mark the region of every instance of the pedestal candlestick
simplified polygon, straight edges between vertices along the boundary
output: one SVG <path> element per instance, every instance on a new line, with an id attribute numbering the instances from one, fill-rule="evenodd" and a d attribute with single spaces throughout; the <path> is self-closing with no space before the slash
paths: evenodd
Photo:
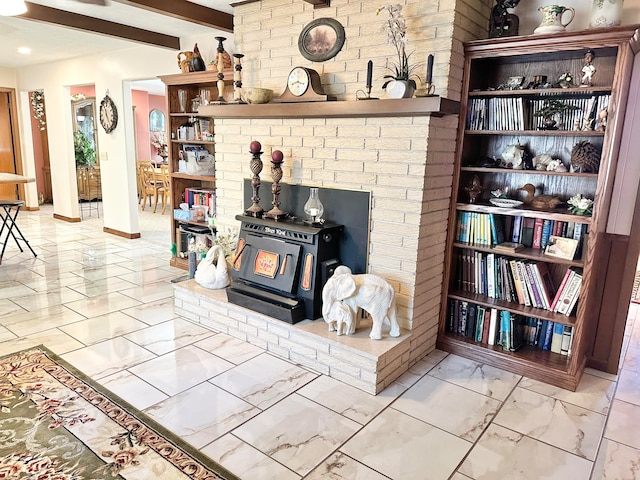
<path id="1" fill-rule="evenodd" d="M 272 161 L 271 174 L 273 182 L 272 187 L 273 200 L 272 203 L 273 207 L 271 210 L 264 214 L 265 217 L 277 220 L 288 217 L 286 216 L 290 215 L 279 208 L 280 203 L 279 196 L 281 189 L 279 182 L 281 181 L 283 173 L 281 168 L 281 164 L 283 160 L 283 153 L 279 150 L 274 150 L 272 153 Z"/>
<path id="2" fill-rule="evenodd" d="M 217 78 L 218 78 L 217 83 L 218 94 L 217 103 L 225 103 L 224 96 L 224 52 L 223 41 L 226 40 L 226 37 L 215 37 L 216 40 L 218 40 L 217 55 L 217 69 L 218 73 Z"/>
<path id="3" fill-rule="evenodd" d="M 253 175 L 251 183 L 253 191 L 252 201 L 252 205 L 245 211 L 246 215 L 252 216 L 258 218 L 262 217 L 264 210 L 259 204 L 260 199 L 259 194 L 259 190 L 261 182 L 259 175 L 263 167 L 263 163 L 260 157 L 263 152 L 261 150 L 261 144 L 257 141 L 252 141 L 250 145 L 250 153 L 252 154 L 252 158 L 250 162 L 250 169 Z"/>
<path id="4" fill-rule="evenodd" d="M 237 53 L 238 54 L 233 54 L 234 60 L 234 103 L 243 103 L 241 100 L 242 74 L 242 69 L 241 60 L 245 55 Z"/>

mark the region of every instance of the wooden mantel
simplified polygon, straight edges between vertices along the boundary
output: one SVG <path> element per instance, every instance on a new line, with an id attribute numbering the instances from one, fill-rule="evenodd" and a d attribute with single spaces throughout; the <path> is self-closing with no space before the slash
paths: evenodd
<path id="1" fill-rule="evenodd" d="M 291 103 L 245 104 L 208 105 L 199 107 L 198 116 L 208 116 L 216 118 L 314 118 L 323 117 L 327 118 L 388 117 L 432 116 L 442 116 L 452 114 L 458 114 L 460 110 L 459 102 L 436 96 L 405 99 L 389 99 L 358 101 L 338 101 Z"/>

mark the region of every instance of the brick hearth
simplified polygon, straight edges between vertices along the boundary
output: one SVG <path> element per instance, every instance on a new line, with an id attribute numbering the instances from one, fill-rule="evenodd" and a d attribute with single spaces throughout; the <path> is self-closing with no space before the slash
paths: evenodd
<path id="1" fill-rule="evenodd" d="M 212 330 L 225 333 L 264 349 L 271 353 L 344 382 L 371 394 L 379 393 L 409 368 L 411 333 L 406 331 L 398 338 L 385 337 L 377 341 L 369 339 L 370 324 L 363 324 L 353 336 L 337 336 L 335 332 L 329 332 L 327 324 L 321 319 L 314 321 L 307 320 L 292 325 L 228 302 L 225 290 L 212 290 L 201 287 L 192 279 L 175 284 L 175 306 L 180 309 L 182 315 Z"/>

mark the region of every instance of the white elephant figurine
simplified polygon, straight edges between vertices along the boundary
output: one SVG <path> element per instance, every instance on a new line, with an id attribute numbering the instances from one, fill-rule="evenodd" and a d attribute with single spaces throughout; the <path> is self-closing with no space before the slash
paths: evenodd
<path id="1" fill-rule="evenodd" d="M 390 336 L 397 338 L 400 334 L 400 329 L 396 318 L 395 293 L 392 286 L 380 277 L 372 274 L 364 274 L 354 275 L 348 266 L 340 266 L 335 269 L 334 275 L 326 283 L 322 292 L 323 305 L 322 310 L 323 318 L 328 324 L 331 331 L 333 321 L 337 324 L 337 320 L 332 318 L 332 308 L 336 308 L 336 303 L 341 303 L 348 307 L 355 318 L 359 307 L 368 312 L 372 319 L 373 324 L 369 337 L 376 340 L 382 339 L 382 326 L 385 321 L 390 324 Z"/>
<path id="2" fill-rule="evenodd" d="M 357 326 L 356 315 L 357 312 L 353 312 L 350 307 L 346 305 L 340 300 L 336 300 L 330 305 L 328 315 L 329 331 L 336 331 L 337 335 L 352 334 L 355 332 Z"/>

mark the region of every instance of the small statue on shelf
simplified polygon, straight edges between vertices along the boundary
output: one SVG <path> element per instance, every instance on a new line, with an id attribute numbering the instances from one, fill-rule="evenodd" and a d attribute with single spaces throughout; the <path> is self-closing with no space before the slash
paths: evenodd
<path id="1" fill-rule="evenodd" d="M 593 50 L 589 49 L 586 53 L 584 58 L 586 63 L 582 69 L 583 76 L 581 80 L 581 87 L 592 86 L 592 78 L 596 71 L 596 70 L 592 63 L 594 56 Z"/>
<path id="2" fill-rule="evenodd" d="M 467 186 L 463 187 L 467 193 L 469 197 L 469 203 L 474 204 L 476 203 L 478 198 L 482 192 L 483 188 L 477 175 L 474 175 Z"/>
<path id="3" fill-rule="evenodd" d="M 492 9 L 490 19 L 489 37 L 491 38 L 513 36 L 518 35 L 519 25 L 519 18 L 514 14 L 508 12 L 508 9 L 514 8 L 519 4 L 520 0 L 496 0 L 496 4 Z"/>

